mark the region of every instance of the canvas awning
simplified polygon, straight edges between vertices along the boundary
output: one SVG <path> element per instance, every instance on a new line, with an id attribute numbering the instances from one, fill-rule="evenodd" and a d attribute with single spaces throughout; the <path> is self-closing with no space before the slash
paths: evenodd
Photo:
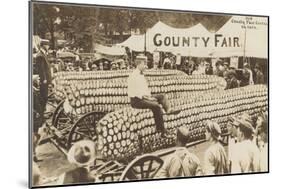
<path id="1" fill-rule="evenodd" d="M 263 58 L 268 58 L 267 51 L 268 45 L 267 25 L 268 21 L 266 17 L 257 17 L 233 16 L 224 26 L 214 33 L 210 32 L 200 23 L 188 28 L 175 28 L 167 25 L 160 21 L 155 24 L 151 29 L 148 29 L 145 35 L 133 35 L 125 41 L 116 45 L 119 46 L 128 47 L 132 50 L 137 51 L 143 51 L 145 50 L 151 52 L 158 51 L 171 52 L 175 54 L 180 54 L 183 56 L 208 57 L 224 57 L 241 56 Z"/>
<path id="2" fill-rule="evenodd" d="M 126 52 L 124 48 L 123 47 L 113 46 L 111 47 L 98 44 L 96 44 L 95 47 L 95 51 L 102 54 L 114 56 L 122 56 L 126 54 Z"/>
<path id="3" fill-rule="evenodd" d="M 213 50 L 219 55 L 227 56 L 227 57 L 235 55 L 236 56 L 254 57 L 261 58 L 268 58 L 267 49 L 268 51 L 268 19 L 265 17 L 257 17 L 237 16 L 233 16 L 223 27 L 216 32 L 216 34 L 222 35 L 226 37 L 234 37 L 234 36 L 239 38 L 239 47 L 226 48 L 224 47 L 217 47 Z"/>
<path id="4" fill-rule="evenodd" d="M 121 43 L 115 45 L 121 47 L 127 47 L 131 50 L 139 52 L 143 52 L 144 51 L 144 47 L 145 43 L 144 44 L 145 35 L 131 35 L 128 39 Z"/>

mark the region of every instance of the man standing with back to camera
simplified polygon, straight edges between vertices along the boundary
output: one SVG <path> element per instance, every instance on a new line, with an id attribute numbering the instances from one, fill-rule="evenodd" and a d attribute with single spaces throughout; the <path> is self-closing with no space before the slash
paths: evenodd
<path id="1" fill-rule="evenodd" d="M 155 122 L 157 131 L 161 131 L 162 137 L 170 137 L 169 133 L 165 130 L 164 126 L 163 113 L 164 113 L 161 108 L 161 104 L 162 105 L 164 109 L 166 114 L 177 114 L 181 111 L 177 110 L 177 111 L 172 109 L 165 95 L 162 94 L 152 95 L 149 89 L 148 84 L 143 74 L 143 73 L 146 68 L 146 58 L 143 54 L 142 56 L 137 56 L 135 63 L 136 64 L 136 68 L 130 75 L 128 79 L 128 95 L 130 99 L 131 105 L 133 108 L 140 109 L 148 109 L 152 110 L 154 117 Z"/>

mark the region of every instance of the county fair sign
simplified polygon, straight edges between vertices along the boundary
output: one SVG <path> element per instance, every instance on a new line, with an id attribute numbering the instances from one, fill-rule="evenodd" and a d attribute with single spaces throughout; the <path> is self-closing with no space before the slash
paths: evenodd
<path id="1" fill-rule="evenodd" d="M 189 28 L 173 28 L 161 22 L 159 22 L 146 33 L 146 49 L 151 52 L 156 51 L 163 51 L 177 53 L 187 56 L 193 56 L 204 57 L 217 56 L 221 57 L 226 56 L 251 56 L 267 58 L 267 24 L 268 22 L 266 17 L 256 17 L 234 16 L 220 29 L 216 33 L 209 32 L 201 23 Z"/>
<path id="2" fill-rule="evenodd" d="M 241 47 L 241 45 L 239 39 L 241 39 L 237 36 L 229 37 L 225 37 L 224 35 L 220 34 L 215 34 L 211 37 L 190 36 L 169 36 L 163 35 L 160 33 L 156 33 L 153 38 L 153 45 L 157 47 L 163 47 L 161 46 L 170 47 L 189 47 L 194 48 L 199 47 L 207 47 L 205 48 L 212 47 L 210 48 L 217 47 L 237 47 L 237 48 Z"/>

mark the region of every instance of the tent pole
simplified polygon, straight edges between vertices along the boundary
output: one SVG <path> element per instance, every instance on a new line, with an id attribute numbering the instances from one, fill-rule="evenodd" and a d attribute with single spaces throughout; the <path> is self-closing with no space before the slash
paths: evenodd
<path id="1" fill-rule="evenodd" d="M 245 62 L 246 56 L 245 52 L 246 50 L 246 43 L 247 33 L 246 35 L 247 31 L 246 18 L 245 20 L 245 24 L 244 27 L 245 25 L 244 39 L 244 44 L 243 57 L 243 62 Z"/>
<path id="2" fill-rule="evenodd" d="M 146 55 L 146 37 L 147 29 L 145 29 L 145 33 L 144 46 L 144 52 Z"/>

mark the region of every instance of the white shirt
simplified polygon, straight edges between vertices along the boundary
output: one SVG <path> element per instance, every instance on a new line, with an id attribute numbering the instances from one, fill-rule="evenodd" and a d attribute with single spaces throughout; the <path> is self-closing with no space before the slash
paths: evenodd
<path id="1" fill-rule="evenodd" d="M 133 97 L 137 97 L 142 99 L 143 96 L 151 96 L 151 93 L 148 87 L 148 84 L 143 74 L 141 74 L 139 69 L 135 69 L 129 76 L 128 81 L 128 95 L 130 98 Z"/>
<path id="2" fill-rule="evenodd" d="M 240 173 L 255 172 L 259 172 L 260 170 L 260 153 L 257 147 L 252 141 L 248 140 L 245 140 L 236 144 L 232 155 L 232 165 L 231 172 L 234 173 Z"/>

